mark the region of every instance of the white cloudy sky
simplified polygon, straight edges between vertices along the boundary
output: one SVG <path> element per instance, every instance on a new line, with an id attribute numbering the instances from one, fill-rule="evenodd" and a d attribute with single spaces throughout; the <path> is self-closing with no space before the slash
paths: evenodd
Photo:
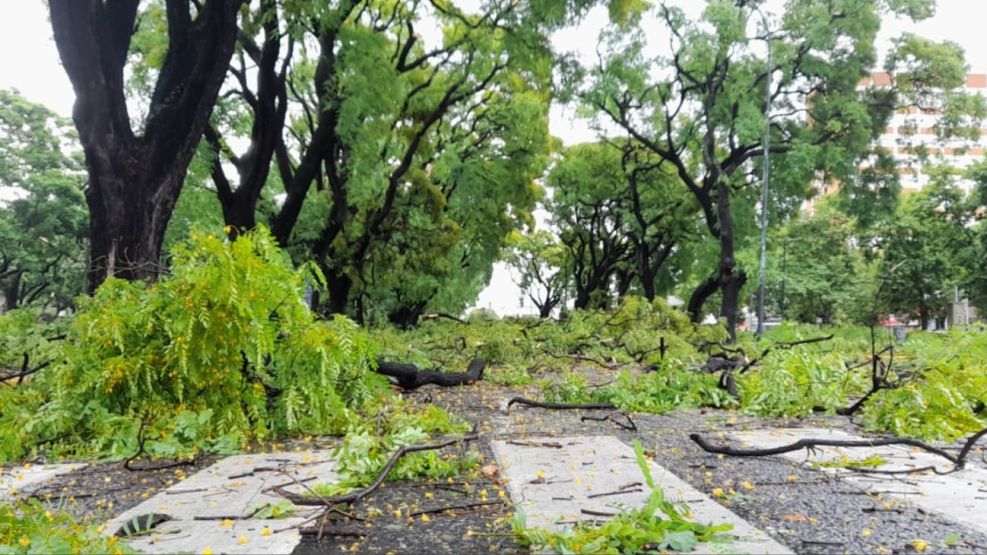
<path id="1" fill-rule="evenodd" d="M 8 0 L 0 4 L 0 82 L 0 88 L 17 88 L 29 99 L 39 102 L 64 115 L 70 115 L 74 98 L 70 83 L 61 68 L 47 16 L 47 4 L 42 0 Z M 987 73 L 987 0 L 940 0 L 936 17 L 917 24 L 899 21 L 886 22 L 882 34 L 882 43 L 886 45 L 887 41 L 907 30 L 937 40 L 953 40 L 965 49 L 971 73 Z M 598 8 L 591 12 L 584 23 L 578 28 L 557 33 L 553 39 L 558 50 L 577 52 L 584 61 L 591 61 L 595 51 L 595 36 L 606 21 L 606 10 Z M 516 304 L 519 295 L 504 267 L 496 270 L 490 287 L 482 295 L 478 305 L 503 310 Z M 571 110 L 555 107 L 551 116 L 551 131 L 569 144 L 593 140 L 593 133 L 585 122 L 576 121 Z M 780 0 L 769 0 L 770 7 L 780 5 Z M 695 6 L 700 4 L 692 0 L 687 5 Z M 687 0 L 676 0 L 685 6 Z"/>

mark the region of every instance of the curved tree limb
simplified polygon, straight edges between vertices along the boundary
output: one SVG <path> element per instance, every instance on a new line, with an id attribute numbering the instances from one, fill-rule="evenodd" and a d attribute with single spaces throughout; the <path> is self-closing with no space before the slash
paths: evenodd
<path id="1" fill-rule="evenodd" d="M 705 451 L 710 453 L 741 457 L 753 457 L 777 455 L 805 449 L 811 449 L 817 447 L 872 447 L 896 445 L 904 445 L 916 448 L 944 458 L 953 464 L 956 470 L 964 468 L 966 459 L 973 446 L 983 437 L 987 434 L 987 427 L 969 437 L 958 455 L 952 455 L 944 450 L 911 438 L 884 438 L 868 440 L 838 440 L 807 438 L 792 443 L 771 448 L 759 449 L 740 449 L 725 445 L 713 445 L 709 443 L 698 433 L 689 434 L 689 438 Z"/>
<path id="2" fill-rule="evenodd" d="M 333 507 L 337 505 L 355 503 L 375 492 L 383 483 L 390 472 L 403 456 L 410 453 L 438 449 L 479 439 L 475 431 L 467 435 L 434 443 L 417 445 L 408 445 L 400 447 L 391 457 L 372 483 L 364 488 L 347 493 L 331 497 L 321 497 L 313 498 L 287 491 L 280 487 L 274 487 L 270 490 L 298 505 Z"/>

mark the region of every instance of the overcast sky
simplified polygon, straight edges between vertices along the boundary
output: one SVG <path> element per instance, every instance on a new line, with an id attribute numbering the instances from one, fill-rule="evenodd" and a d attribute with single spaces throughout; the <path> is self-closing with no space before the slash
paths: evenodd
<path id="1" fill-rule="evenodd" d="M 47 4 L 42 0 L 18 0 L 0 2 L 0 53 L 0 88 L 17 88 L 30 99 L 44 104 L 64 115 L 70 115 L 74 96 L 68 80 L 60 65 L 47 16 Z M 987 0 L 940 0 L 936 17 L 921 23 L 885 22 L 882 37 L 884 42 L 904 31 L 911 31 L 936 40 L 948 39 L 957 42 L 965 49 L 972 73 L 987 73 Z M 557 49 L 565 51 L 576 51 L 587 61 L 591 61 L 596 44 L 593 38 L 606 21 L 605 8 L 594 9 L 579 28 L 557 33 L 554 39 Z M 552 130 L 569 143 L 593 139 L 584 125 L 570 126 L 571 114 L 557 108 L 553 113 Z"/>

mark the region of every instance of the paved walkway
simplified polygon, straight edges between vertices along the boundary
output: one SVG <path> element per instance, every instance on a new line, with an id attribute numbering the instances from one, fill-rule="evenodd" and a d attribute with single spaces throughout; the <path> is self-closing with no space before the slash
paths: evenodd
<path id="1" fill-rule="evenodd" d="M 613 436 L 575 436 L 491 442 L 494 452 L 508 479 L 508 489 L 513 500 L 527 514 L 527 526 L 542 528 L 564 528 L 582 520 L 600 518 L 595 515 L 587 515 L 585 511 L 596 513 L 614 513 L 623 508 L 645 505 L 649 494 L 632 448 Z M 652 475 L 670 501 L 687 503 L 694 520 L 705 523 L 729 523 L 733 525 L 733 542 L 723 546 L 706 546 L 705 551 L 723 551 L 733 553 L 779 554 L 792 552 L 707 496 L 658 465 L 651 462 Z M 704 552 L 702 544 L 697 549 Z"/>
<path id="2" fill-rule="evenodd" d="M 925 510 L 938 513 L 949 519 L 963 524 L 981 532 L 987 533 L 987 470 L 973 462 L 968 462 L 965 469 L 944 475 L 927 472 L 918 474 L 884 475 L 853 472 L 845 469 L 820 467 L 821 471 L 840 475 L 843 479 L 886 497 L 901 499 Z M 781 455 L 792 460 L 816 462 L 858 460 L 879 456 L 886 462 L 878 468 L 886 471 L 907 470 L 931 466 L 944 470 L 952 469 L 952 464 L 942 458 L 908 446 L 884 446 L 847 448 L 821 447 L 808 454 L 803 450 Z M 792 428 L 730 432 L 729 436 L 749 448 L 770 448 L 809 438 L 843 440 L 864 440 L 868 439 L 841 431 L 818 428 Z"/>
<path id="3" fill-rule="evenodd" d="M 51 464 L 41 465 L 27 464 L 11 468 L 0 468 L 0 503 L 9 503 L 17 497 L 19 492 L 29 487 L 33 487 L 58 475 L 67 473 L 88 466 L 82 463 L 73 464 Z"/>
<path id="4" fill-rule="evenodd" d="M 297 507 L 288 518 L 255 518 L 255 513 L 273 504 L 284 503 L 283 498 L 264 490 L 273 486 L 283 486 L 286 491 L 302 493 L 306 484 L 334 482 L 337 475 L 329 451 L 230 456 L 176 484 L 107 523 L 107 533 L 113 533 L 135 517 L 152 513 L 167 514 L 173 519 L 154 528 L 153 532 L 127 540 L 130 545 L 145 553 L 201 552 L 208 549 L 215 553 L 245 553 L 290 554 L 301 539 L 296 527 L 317 513 L 317 509 Z"/>

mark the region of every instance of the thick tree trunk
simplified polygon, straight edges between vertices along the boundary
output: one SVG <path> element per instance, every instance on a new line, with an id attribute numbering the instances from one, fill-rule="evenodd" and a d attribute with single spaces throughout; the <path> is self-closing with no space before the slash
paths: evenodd
<path id="1" fill-rule="evenodd" d="M 91 228 L 90 287 L 95 289 L 108 275 L 137 280 L 157 273 L 164 235 L 188 168 L 213 109 L 231 57 L 237 29 L 237 15 L 243 0 L 209 0 L 199 3 L 193 13 L 190 2 L 179 0 L 165 0 L 168 23 L 168 50 L 158 74 L 141 137 L 134 134 L 128 112 L 124 83 L 124 70 L 140 3 L 136 0 L 50 0 L 49 5 L 55 41 L 61 59 L 76 94 L 73 116 L 86 159 L 89 181 L 87 192 Z"/>
<path id="2" fill-rule="evenodd" d="M 546 319 L 550 317 L 552 311 L 556 305 L 558 301 L 549 301 L 542 304 L 537 305 L 539 312 L 539 317 L 542 319 Z"/>
<path id="3" fill-rule="evenodd" d="M 106 167 L 100 167 L 102 163 L 113 159 L 103 155 L 94 148 L 89 148 L 87 152 L 90 181 L 86 194 L 91 219 L 90 244 L 89 286 L 92 291 L 108 277 L 134 280 L 155 277 L 160 271 L 159 263 L 165 231 L 179 194 L 187 166 L 174 167 L 163 174 L 149 175 L 137 156 L 117 154 L 118 158 Z"/>
<path id="4" fill-rule="evenodd" d="M 334 314 L 347 314 L 349 309 L 349 298 L 353 283 L 352 279 L 344 274 L 335 272 L 325 272 L 328 288 L 328 300 L 326 306 L 329 313 Z"/>
<path id="5" fill-rule="evenodd" d="M 720 315 L 726 319 L 727 329 L 732 342 L 736 340 L 736 328 L 739 304 L 740 289 L 746 280 L 744 273 L 737 268 L 734 249 L 734 228 L 732 219 L 729 186 L 722 180 L 717 187 L 717 215 L 719 227 L 720 256 L 718 273 L 721 295 L 721 306 Z"/>
<path id="6" fill-rule="evenodd" d="M 656 295 L 655 280 L 657 272 L 651 270 L 647 250 L 644 246 L 639 246 L 637 250 L 638 266 L 638 278 L 641 283 L 644 296 L 649 302 L 654 300 Z"/>
<path id="7" fill-rule="evenodd" d="M 11 276 L 9 281 L 4 289 L 4 310 L 7 311 L 13 310 L 19 307 L 20 303 L 21 280 L 22 282 L 23 271 L 17 271 Z"/>

